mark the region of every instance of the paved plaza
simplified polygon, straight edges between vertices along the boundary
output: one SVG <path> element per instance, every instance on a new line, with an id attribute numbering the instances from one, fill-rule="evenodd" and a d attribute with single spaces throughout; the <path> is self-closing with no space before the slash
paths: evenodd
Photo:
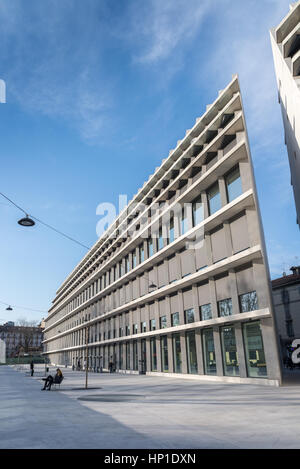
<path id="1" fill-rule="evenodd" d="M 196 380 L 149 376 L 89 373 L 89 390 L 84 390 L 85 373 L 63 368 L 65 378 L 60 389 L 41 392 L 43 367 L 35 365 L 36 372 L 33 379 L 26 370 L 5 366 L 0 366 L 0 448 L 34 448 L 45 449 L 62 448 L 145 449 L 212 448 L 300 448 L 300 386 L 296 379 L 291 379 L 288 385 L 280 388 L 267 386 L 206 383 Z M 54 374 L 55 369 L 51 367 L 50 372 Z"/>

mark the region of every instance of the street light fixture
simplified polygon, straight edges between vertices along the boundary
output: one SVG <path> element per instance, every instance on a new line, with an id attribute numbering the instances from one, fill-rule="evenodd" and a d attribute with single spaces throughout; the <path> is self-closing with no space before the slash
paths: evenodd
<path id="1" fill-rule="evenodd" d="M 29 218 L 29 217 L 26 213 L 26 217 L 19 220 L 18 219 L 18 224 L 25 227 L 31 227 L 35 225 L 35 223 L 33 219 Z"/>
<path id="2" fill-rule="evenodd" d="M 8 311 L 12 311 L 13 309 L 10 305 L 5 309 Z"/>

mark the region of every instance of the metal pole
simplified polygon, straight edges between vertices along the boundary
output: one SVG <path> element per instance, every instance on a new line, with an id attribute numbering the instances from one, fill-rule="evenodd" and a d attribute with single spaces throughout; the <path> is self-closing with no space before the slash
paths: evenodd
<path id="1" fill-rule="evenodd" d="M 85 387 L 87 390 L 88 386 L 88 326 L 86 326 L 86 378 Z"/>

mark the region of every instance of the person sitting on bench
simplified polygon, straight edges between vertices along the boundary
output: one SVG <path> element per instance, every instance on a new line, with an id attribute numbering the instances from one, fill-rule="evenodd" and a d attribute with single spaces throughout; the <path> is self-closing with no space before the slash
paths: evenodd
<path id="1" fill-rule="evenodd" d="M 42 389 L 42 390 L 46 390 L 47 388 L 50 392 L 52 384 L 59 384 L 61 383 L 63 379 L 63 375 L 60 369 L 58 368 L 56 371 L 56 372 L 55 376 L 50 375 L 46 378 L 42 378 L 45 382 L 44 386 Z"/>

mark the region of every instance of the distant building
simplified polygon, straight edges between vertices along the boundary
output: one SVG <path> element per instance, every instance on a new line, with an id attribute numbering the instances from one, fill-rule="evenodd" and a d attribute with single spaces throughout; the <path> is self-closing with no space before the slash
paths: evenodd
<path id="1" fill-rule="evenodd" d="M 300 0 L 290 5 L 290 12 L 281 22 L 277 27 L 271 30 L 271 39 L 278 90 L 278 97 L 281 108 L 285 134 L 285 143 L 287 147 L 291 174 L 291 183 L 293 187 L 297 216 L 297 222 L 300 228 Z"/>
<path id="2" fill-rule="evenodd" d="M 16 357 L 25 353 L 28 354 L 38 354 L 42 353 L 43 349 L 42 345 L 43 335 L 43 330 L 39 327 L 12 326 L 7 323 L 0 327 L 0 339 L 5 342 L 6 350 L 6 358 Z"/>
<path id="3" fill-rule="evenodd" d="M 11 327 L 15 326 L 15 323 L 13 321 L 9 321 L 5 323 L 4 326 L 8 326 Z"/>
<path id="4" fill-rule="evenodd" d="M 272 285 L 274 306 L 274 310 L 277 321 L 277 326 L 281 346 L 282 356 L 284 360 L 288 355 L 288 348 L 295 338 L 300 338 L 300 266 L 290 268 L 293 273 L 290 275 L 285 275 L 272 281 Z"/>
<path id="5" fill-rule="evenodd" d="M 6 345 L 4 341 L 0 339 L 0 363 L 6 363 Z"/>

